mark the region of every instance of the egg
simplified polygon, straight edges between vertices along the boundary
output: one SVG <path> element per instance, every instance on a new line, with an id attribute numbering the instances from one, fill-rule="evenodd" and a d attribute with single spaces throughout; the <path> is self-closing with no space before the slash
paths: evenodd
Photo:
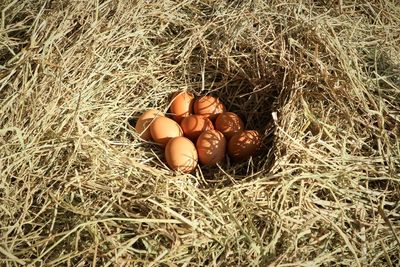
<path id="1" fill-rule="evenodd" d="M 223 134 L 216 130 L 209 130 L 202 133 L 198 138 L 196 144 L 199 160 L 203 164 L 209 166 L 215 165 L 223 160 L 225 156 L 226 150 L 226 140 Z"/>
<path id="2" fill-rule="evenodd" d="M 194 144 L 188 138 L 184 137 L 177 137 L 170 139 L 166 146 L 165 152 L 165 156 L 167 164 L 172 170 L 181 171 L 185 173 L 189 173 L 193 171 L 196 167 L 198 162 L 198 156 L 196 148 Z"/>
<path id="3" fill-rule="evenodd" d="M 228 143 L 228 154 L 232 159 L 237 160 L 246 160 L 250 157 L 256 155 L 261 145 L 261 135 L 258 131 L 252 130 L 247 130 L 234 134 L 231 138 Z"/>
<path id="4" fill-rule="evenodd" d="M 164 114 L 163 113 L 159 111 L 154 109 L 150 109 L 142 114 L 138 119 L 135 126 L 135 130 L 139 133 L 140 137 L 145 140 L 150 140 L 151 138 L 150 128 L 149 126 L 152 121 L 158 116 L 164 116 Z"/>
<path id="5" fill-rule="evenodd" d="M 215 122 L 215 129 L 219 130 L 220 132 L 224 134 L 227 139 L 230 139 L 234 134 L 239 132 L 243 130 L 244 128 L 244 124 L 240 117 L 236 114 L 232 112 L 224 112 L 220 114 L 219 114 Z"/>
<path id="6" fill-rule="evenodd" d="M 205 116 L 212 120 L 215 120 L 217 116 L 221 113 L 225 111 L 225 107 L 223 103 L 217 98 L 210 96 L 203 96 L 194 102 L 194 113 L 196 114 Z"/>
<path id="7" fill-rule="evenodd" d="M 194 97 L 192 93 L 188 92 L 178 92 L 173 95 L 172 100 L 170 107 L 170 111 L 172 114 L 173 119 L 179 123 L 181 122 L 183 118 L 188 116 L 193 113 L 193 105 Z"/>
<path id="8" fill-rule="evenodd" d="M 183 132 L 179 124 L 173 120 L 169 118 L 165 117 L 158 117 L 151 123 L 150 128 L 151 136 L 155 142 L 163 146 L 165 146 L 171 138 L 178 137 L 183 135 Z"/>
<path id="9" fill-rule="evenodd" d="M 196 140 L 200 134 L 204 131 L 214 129 L 214 127 L 211 121 L 206 117 L 199 115 L 191 115 L 189 116 L 184 118 L 180 124 L 182 129 L 185 136 L 192 140 Z"/>

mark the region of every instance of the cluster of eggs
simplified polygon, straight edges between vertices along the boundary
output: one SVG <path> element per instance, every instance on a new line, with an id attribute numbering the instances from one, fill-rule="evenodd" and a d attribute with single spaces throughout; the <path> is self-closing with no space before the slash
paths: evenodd
<path id="1" fill-rule="evenodd" d="M 170 107 L 171 118 L 166 117 L 162 112 L 152 109 L 145 112 L 138 119 L 135 128 L 143 140 L 152 140 L 165 148 L 165 158 L 168 165 L 171 169 L 181 171 L 187 173 L 192 172 L 196 167 L 199 160 L 201 164 L 208 166 L 215 165 L 223 160 L 227 152 L 230 158 L 234 160 L 244 160 L 256 154 L 261 144 L 261 136 L 259 132 L 254 130 L 245 130 L 243 120 L 235 113 L 226 111 L 224 104 L 217 98 L 210 96 L 202 96 L 196 99 L 192 93 L 184 91 L 173 94 Z"/>

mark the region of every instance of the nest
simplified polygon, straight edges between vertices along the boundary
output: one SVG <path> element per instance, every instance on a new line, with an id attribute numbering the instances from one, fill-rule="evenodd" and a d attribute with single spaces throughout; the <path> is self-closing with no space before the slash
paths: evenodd
<path id="1" fill-rule="evenodd" d="M 4 15 L 0 29 L 0 212 L 0 263 L 10 266 L 27 264 L 53 266 L 61 265 L 170 266 L 308 266 L 312 265 L 393 266 L 400 264 L 400 149 L 400 48 L 398 44 L 400 10 L 394 1 L 360 1 L 348 3 L 344 1 L 328 5 L 322 1 L 298 4 L 287 1 L 157 1 L 44 1 L 40 3 L 28 0 L 21 2 L 6 0 L 0 7 Z M 174 173 L 163 163 L 163 151 L 150 142 L 141 141 L 131 124 L 145 110 L 154 108 L 167 112 L 170 94 L 179 90 L 189 90 L 196 95 L 209 94 L 220 98 L 230 111 L 238 113 L 244 120 L 247 129 L 256 129 L 263 133 L 263 145 L 261 154 L 242 163 L 226 162 L 214 168 L 199 167 L 191 174 Z"/>

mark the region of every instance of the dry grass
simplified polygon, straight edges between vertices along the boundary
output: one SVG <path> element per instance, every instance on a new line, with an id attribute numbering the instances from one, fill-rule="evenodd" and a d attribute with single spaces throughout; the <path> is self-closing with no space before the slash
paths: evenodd
<path id="1" fill-rule="evenodd" d="M 65 1 L 3 0 L 1 4 L 0 57 L 0 265 L 69 266 L 267 266 L 400 266 L 400 6 L 396 0 L 318 1 L 222 1 L 139 1 L 121 0 Z M 220 97 L 229 108 L 245 117 L 247 127 L 265 132 L 263 155 L 241 164 L 227 163 L 215 169 L 198 168 L 192 175 L 174 174 L 164 165 L 162 151 L 154 145 L 140 140 L 129 122 L 148 108 L 168 109 L 168 98 L 174 90 L 189 89 L 198 95 L 210 93 Z"/>

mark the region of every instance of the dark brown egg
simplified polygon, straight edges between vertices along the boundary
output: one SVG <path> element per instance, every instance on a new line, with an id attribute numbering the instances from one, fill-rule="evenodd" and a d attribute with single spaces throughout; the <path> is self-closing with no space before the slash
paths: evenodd
<path id="1" fill-rule="evenodd" d="M 261 145 L 261 135 L 258 131 L 252 130 L 247 130 L 234 134 L 228 142 L 228 153 L 231 158 L 235 160 L 246 160 L 252 156 L 256 155 Z"/>
<path id="2" fill-rule="evenodd" d="M 223 134 L 216 130 L 209 130 L 202 133 L 198 138 L 196 143 L 197 153 L 198 151 L 199 161 L 203 164 L 209 166 L 215 165 L 220 162 L 225 158 L 226 148 L 226 140 Z"/>
<path id="3" fill-rule="evenodd" d="M 218 116 L 215 123 L 215 128 L 225 135 L 226 138 L 229 139 L 236 133 L 241 132 L 244 128 L 244 124 L 240 117 L 236 114 L 232 112 L 224 112 L 219 115 Z"/>

